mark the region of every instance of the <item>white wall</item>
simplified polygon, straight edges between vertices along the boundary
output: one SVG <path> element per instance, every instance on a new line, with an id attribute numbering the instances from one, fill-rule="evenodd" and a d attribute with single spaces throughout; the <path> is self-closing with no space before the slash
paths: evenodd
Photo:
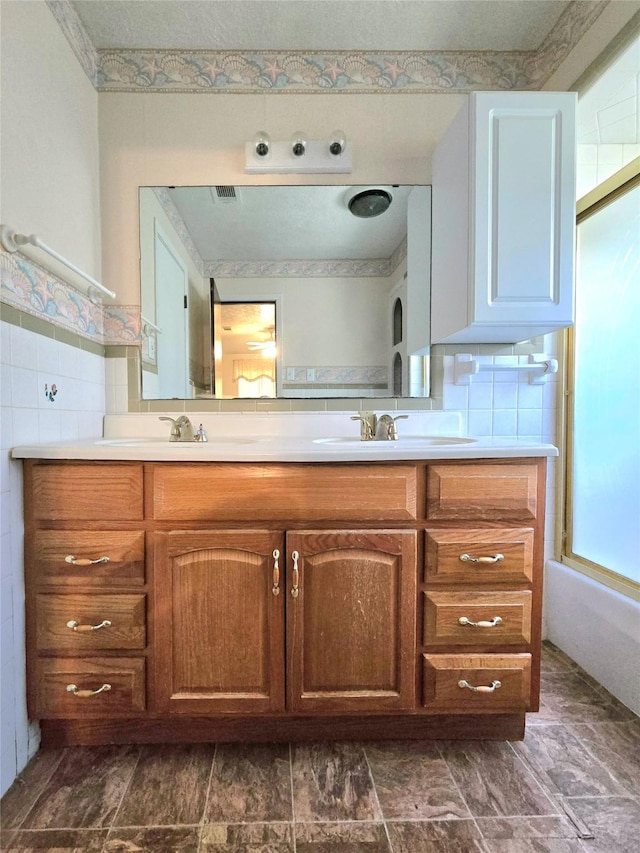
<path id="1" fill-rule="evenodd" d="M 100 278 L 100 240 L 97 96 L 45 3 L 4 1 L 0 4 L 1 26 L 2 118 L 1 152 L 2 196 L 1 220 L 20 232 L 36 233 L 48 244 L 94 276 Z M 8 460 L 8 449 L 17 442 L 100 435 L 104 401 L 104 359 L 7 323 L 2 323 L 2 517 L 0 530 L 2 545 L 2 650 L 0 776 L 1 792 L 5 791 L 37 745 L 37 736 L 29 732 L 25 703 L 25 684 L 22 540 L 22 494 L 20 464 Z M 57 384 L 59 390 L 53 403 L 44 397 L 44 382 Z"/>

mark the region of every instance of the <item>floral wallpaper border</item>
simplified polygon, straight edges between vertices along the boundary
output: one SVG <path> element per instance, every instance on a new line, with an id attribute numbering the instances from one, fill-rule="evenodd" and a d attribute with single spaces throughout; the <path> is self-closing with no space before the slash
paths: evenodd
<path id="1" fill-rule="evenodd" d="M 19 253 L 12 254 L 0 252 L 0 301 L 59 327 L 103 345 L 141 345 L 140 306 L 108 305 L 92 302 L 87 295 Z"/>
<path id="2" fill-rule="evenodd" d="M 273 277 L 283 278 L 292 277 L 389 277 L 406 257 L 407 251 L 406 239 L 399 245 L 390 258 L 368 259 L 279 260 L 275 261 L 246 261 L 232 260 L 204 261 L 198 251 L 179 212 L 176 207 L 167 188 L 163 187 L 153 187 L 154 193 L 182 243 L 202 276 L 218 278 Z"/>
<path id="3" fill-rule="evenodd" d="M 86 73 L 98 91 L 137 92 L 241 93 L 407 93 L 468 92 L 476 90 L 535 90 L 540 89 L 603 11 L 611 0 L 574 0 L 563 11 L 554 27 L 538 48 L 532 51 L 391 51 L 380 54 L 364 52 L 334 52 L 268 51 L 257 53 L 235 51 L 141 50 L 95 50 L 70 0 L 46 0 Z"/>

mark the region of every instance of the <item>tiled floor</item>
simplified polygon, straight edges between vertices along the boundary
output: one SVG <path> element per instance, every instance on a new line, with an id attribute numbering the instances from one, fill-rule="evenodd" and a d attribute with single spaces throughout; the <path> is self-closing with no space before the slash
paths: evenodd
<path id="1" fill-rule="evenodd" d="M 638 853 L 640 849 L 640 720 L 549 643 L 543 657 L 543 706 L 540 714 L 530 716 L 524 742 L 408 742 L 177 746 L 73 748 L 41 752 L 2 800 L 2 850 L 47 852 L 52 853 L 265 853 L 526 853 Z"/>

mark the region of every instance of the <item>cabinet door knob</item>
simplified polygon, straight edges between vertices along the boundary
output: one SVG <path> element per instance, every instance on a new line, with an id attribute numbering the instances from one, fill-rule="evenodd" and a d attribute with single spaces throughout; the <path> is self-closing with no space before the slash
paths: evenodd
<path id="1" fill-rule="evenodd" d="M 496 626 L 501 624 L 503 621 L 501 617 L 497 616 L 492 619 L 488 621 L 482 621 L 474 622 L 463 616 L 458 619 L 458 623 L 462 625 L 481 628 L 492 628 Z"/>
<path id="2" fill-rule="evenodd" d="M 275 596 L 279 595 L 280 591 L 279 585 L 280 577 L 279 563 L 278 562 L 280 554 L 279 550 L 275 549 L 272 554 L 274 561 L 273 569 L 273 573 L 272 580 L 273 578 L 272 594 Z"/>
<path id="3" fill-rule="evenodd" d="M 299 554 L 297 551 L 293 551 L 292 554 L 293 565 L 292 582 L 292 586 L 291 593 L 292 597 L 297 598 L 299 594 L 299 570 L 298 566 Z"/>
<path id="4" fill-rule="evenodd" d="M 494 692 L 501 687 L 501 681 L 495 680 L 490 684 L 492 685 L 476 686 L 472 685 L 465 680 L 460 680 L 457 685 L 463 689 L 465 688 L 470 690 L 475 693 L 481 693 L 485 694 Z"/>
<path id="5" fill-rule="evenodd" d="M 76 632 L 82 633 L 96 631 L 105 628 L 111 627 L 112 623 L 110 620 L 104 620 L 100 623 L 95 625 L 81 625 L 75 620 L 71 620 L 66 623 L 66 626 Z"/>
<path id="6" fill-rule="evenodd" d="M 66 691 L 71 693 L 80 698 L 89 698 L 97 695 L 101 693 L 110 691 L 112 689 L 110 684 L 106 683 L 99 688 L 95 690 L 80 689 L 74 684 L 67 684 Z"/>
<path id="7" fill-rule="evenodd" d="M 474 557 L 466 553 L 459 556 L 460 561 L 467 562 L 485 564 L 493 564 L 504 560 L 504 555 L 499 553 L 492 556 L 488 556 Z"/>
<path id="8" fill-rule="evenodd" d="M 78 558 L 73 555 L 67 555 L 65 558 L 65 562 L 75 565 L 80 566 L 87 566 L 91 565 L 108 563 L 111 559 L 107 556 L 103 556 L 96 559 Z"/>

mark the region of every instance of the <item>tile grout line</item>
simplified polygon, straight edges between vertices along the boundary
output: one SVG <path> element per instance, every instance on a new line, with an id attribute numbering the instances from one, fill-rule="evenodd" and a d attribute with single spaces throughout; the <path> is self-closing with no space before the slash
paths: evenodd
<path id="1" fill-rule="evenodd" d="M 12 829 L 16 832 L 22 829 L 23 824 L 33 809 L 40 796 L 45 791 L 48 784 L 61 763 L 67 749 L 66 748 L 61 750 L 58 759 L 54 764 L 49 774 L 42 780 L 42 789 L 38 794 L 34 794 L 29 806 L 25 811 L 19 823 Z M 25 785 L 27 784 L 21 781 L 18 776 L 18 782 Z"/>
<path id="2" fill-rule="evenodd" d="M 455 788 L 460 796 L 479 835 L 480 840 L 487 853 L 489 853 L 489 849 L 483 833 L 477 821 L 477 816 L 472 812 L 461 788 L 457 782 L 447 760 L 442 751 L 440 742 L 436 742 L 436 745 L 440 758 L 444 763 Z"/>
<path id="3" fill-rule="evenodd" d="M 508 744 L 515 756 L 528 770 L 553 805 L 560 808 L 571 822 L 576 830 L 578 839 L 592 839 L 596 836 L 586 822 L 582 820 L 572 808 L 553 781 L 539 764 L 518 753 L 510 741 Z"/>
<path id="4" fill-rule="evenodd" d="M 214 770 L 217 757 L 218 745 L 216 742 L 214 749 L 209 774 L 206 794 L 203 808 L 199 823 L 197 851 L 199 852 L 201 847 L 205 816 L 207 811 L 211 790 Z"/>
<path id="5" fill-rule="evenodd" d="M 377 787 L 365 745 L 363 745 L 362 748 L 364 757 L 368 770 L 373 792 L 380 816 L 390 853 L 394 853 L 392 843 L 390 837 L 386 819 L 379 799 Z"/>
<path id="6" fill-rule="evenodd" d="M 141 758 L 143 747 L 138 745 L 137 752 L 137 758 L 133 765 L 130 776 L 125 786 L 121 797 L 117 807 L 114 811 L 113 816 L 107 828 L 107 834 L 102 849 L 103 850 L 106 845 L 110 835 L 114 827 L 117 816 L 121 808 L 126 795 L 129 791 L 136 770 Z"/>
<path id="7" fill-rule="evenodd" d="M 290 741 L 288 745 L 289 751 L 290 786 L 291 800 L 291 821 L 292 847 L 293 853 L 297 853 L 297 838 L 296 827 L 295 804 L 294 792 L 293 769 L 292 745 Z"/>

